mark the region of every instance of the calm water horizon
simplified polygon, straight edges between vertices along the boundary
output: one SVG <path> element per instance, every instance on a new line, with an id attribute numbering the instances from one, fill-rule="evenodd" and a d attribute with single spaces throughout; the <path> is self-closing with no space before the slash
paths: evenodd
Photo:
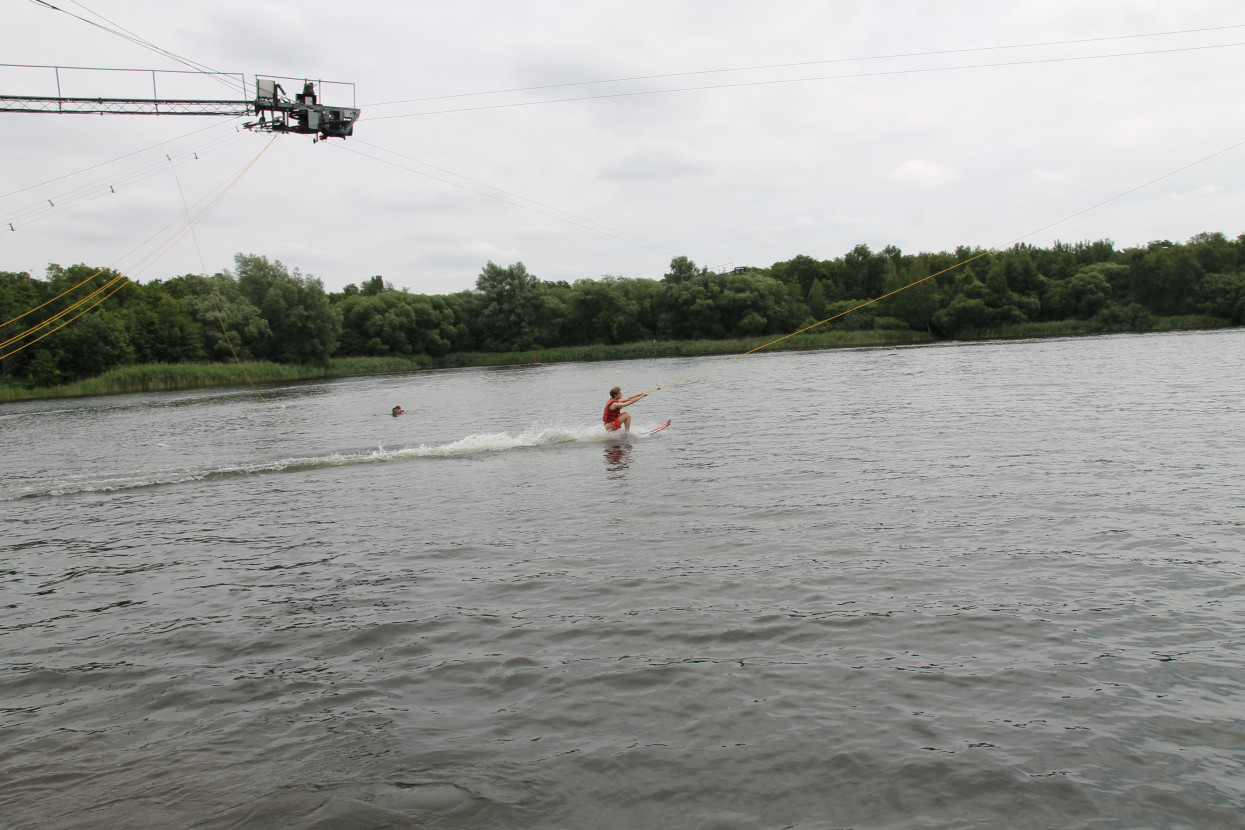
<path id="1" fill-rule="evenodd" d="M 754 355 L 719 366 L 710 358 L 450 370 L 264 386 L 265 403 L 249 390 L 205 390 L 0 404 L 0 826 L 16 828 L 801 828 L 1245 828 L 1245 457 L 1240 382 L 1245 375 L 1245 329 Z M 665 387 L 632 407 L 635 435 L 605 435 L 598 416 L 614 384 L 625 393 Z"/>

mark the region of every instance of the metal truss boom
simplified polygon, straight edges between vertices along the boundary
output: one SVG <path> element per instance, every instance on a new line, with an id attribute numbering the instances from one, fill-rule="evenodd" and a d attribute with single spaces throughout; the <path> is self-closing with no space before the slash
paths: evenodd
<path id="1" fill-rule="evenodd" d="M 242 126 L 257 131 L 308 134 L 322 138 L 350 136 L 360 113 L 358 107 L 322 104 L 320 94 L 322 86 L 349 87 L 353 98 L 353 83 L 301 80 L 302 88 L 290 98 L 277 81 L 293 79 L 256 75 L 254 85 L 247 85 L 244 75 L 154 70 L 115 70 L 85 67 L 60 67 L 0 64 L 0 68 L 25 74 L 25 85 L 45 86 L 43 95 L 0 94 L 0 112 L 79 114 L 168 115 L 257 117 Z M 151 97 L 138 97 L 66 95 L 61 82 L 71 78 L 80 83 L 80 76 L 97 77 L 108 73 L 119 73 L 108 79 L 133 84 L 135 78 L 149 74 Z M 219 81 L 246 96 L 249 86 L 256 93 L 252 100 L 231 100 L 193 97 L 184 94 L 178 97 L 162 97 L 157 89 L 157 79 L 163 79 L 163 84 L 205 80 Z M 55 84 L 55 96 L 49 87 L 53 80 Z M 148 90 L 135 90 L 143 96 Z"/>
<path id="2" fill-rule="evenodd" d="M 30 112 L 64 114 L 100 114 L 242 116 L 250 115 L 254 110 L 254 102 L 231 100 L 88 98 L 47 97 L 0 95 L 0 112 Z"/>

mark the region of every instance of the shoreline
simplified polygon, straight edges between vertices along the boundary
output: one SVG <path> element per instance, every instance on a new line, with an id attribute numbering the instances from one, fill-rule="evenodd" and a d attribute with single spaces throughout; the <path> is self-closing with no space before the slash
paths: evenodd
<path id="1" fill-rule="evenodd" d="M 706 356 L 741 355 L 755 351 L 790 351 L 918 345 L 941 343 L 1133 333 L 1139 334 L 1235 328 L 1226 321 L 1201 316 L 1162 318 L 1150 330 L 1104 329 L 1085 321 L 1022 324 L 945 340 L 926 333 L 903 330 L 830 331 L 822 333 L 724 340 L 676 341 L 566 347 L 506 352 L 455 353 L 436 358 L 423 355 L 404 357 L 348 357 L 332 359 L 327 367 L 262 362 L 194 364 L 149 364 L 120 367 L 96 377 L 54 387 L 27 389 L 0 383 L 0 404 L 22 401 L 260 384 L 452 368 Z"/>

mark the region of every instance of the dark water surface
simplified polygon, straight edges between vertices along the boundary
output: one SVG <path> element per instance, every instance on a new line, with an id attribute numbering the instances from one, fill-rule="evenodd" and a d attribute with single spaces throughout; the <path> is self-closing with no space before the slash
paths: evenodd
<path id="1" fill-rule="evenodd" d="M 435 372 L 267 388 L 268 407 L 249 392 L 212 390 L 0 406 L 0 825 L 7 827 L 368 828 L 1245 828 L 1245 413 L 1245 331 L 753 355 L 670 386 L 714 360 L 670 360 Z M 626 392 L 668 386 L 632 409 L 639 428 L 673 418 L 670 430 L 621 442 L 602 435 L 597 414 L 615 382 Z M 393 404 L 420 411 L 394 420 Z"/>

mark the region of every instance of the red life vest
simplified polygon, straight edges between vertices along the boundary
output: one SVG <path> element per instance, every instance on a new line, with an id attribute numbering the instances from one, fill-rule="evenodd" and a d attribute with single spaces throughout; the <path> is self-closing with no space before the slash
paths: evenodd
<path id="1" fill-rule="evenodd" d="M 620 399 L 612 398 L 606 404 L 603 415 L 603 421 L 607 424 L 611 425 L 615 428 L 620 427 L 620 411 L 616 409 L 611 409 L 611 404 Z"/>

